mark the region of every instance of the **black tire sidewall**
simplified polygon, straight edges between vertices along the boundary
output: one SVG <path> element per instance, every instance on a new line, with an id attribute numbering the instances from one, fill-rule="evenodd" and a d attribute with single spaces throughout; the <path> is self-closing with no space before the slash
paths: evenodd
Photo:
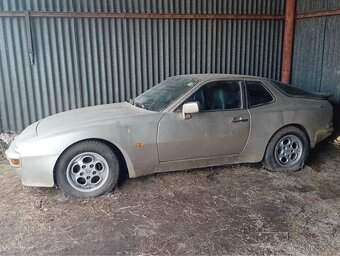
<path id="1" fill-rule="evenodd" d="M 101 195 L 112 190 L 117 183 L 118 178 L 119 174 L 119 164 L 118 160 L 116 156 L 109 146 L 103 143 L 96 141 L 84 141 L 75 144 L 71 146 L 62 154 L 57 162 L 55 170 L 55 176 L 56 182 L 60 189 L 67 194 L 76 197 L 84 198 L 91 197 L 96 197 Z M 105 183 L 101 187 L 94 191 L 88 192 L 82 192 L 77 190 L 70 185 L 66 177 L 67 167 L 71 160 L 77 155 L 84 152 L 93 152 L 98 154 L 102 156 L 107 162 L 109 166 L 108 177 Z"/>
<path id="2" fill-rule="evenodd" d="M 266 151 L 265 155 L 264 162 L 266 168 L 272 171 L 296 171 L 300 169 L 304 166 L 305 161 L 308 156 L 309 150 L 309 141 L 305 133 L 297 127 L 290 126 L 288 127 L 283 128 L 276 133 L 274 135 L 269 142 Z M 288 136 L 286 135 L 293 135 L 299 138 L 301 141 L 303 145 L 303 151 L 300 159 L 294 166 L 288 167 L 281 166 L 277 161 L 275 157 L 275 148 L 279 140 L 281 140 L 284 136 Z"/>

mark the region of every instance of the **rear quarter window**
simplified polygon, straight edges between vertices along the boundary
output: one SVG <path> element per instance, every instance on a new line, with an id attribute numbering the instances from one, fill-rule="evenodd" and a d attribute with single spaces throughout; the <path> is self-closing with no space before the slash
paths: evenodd
<path id="1" fill-rule="evenodd" d="M 247 87 L 247 91 L 248 107 L 254 107 L 270 103 L 274 101 L 274 97 L 273 96 L 268 90 L 261 82 L 251 81 L 247 81 L 246 83 Z"/>

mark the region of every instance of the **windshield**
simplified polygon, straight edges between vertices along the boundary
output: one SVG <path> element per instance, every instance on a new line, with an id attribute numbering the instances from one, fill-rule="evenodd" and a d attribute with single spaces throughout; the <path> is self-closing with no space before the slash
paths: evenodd
<path id="1" fill-rule="evenodd" d="M 137 107 L 141 107 L 149 110 L 158 112 L 166 108 L 178 98 L 182 95 L 188 91 L 195 85 L 197 81 L 191 78 L 176 77 L 172 77 L 163 81 L 157 85 L 135 98 L 134 103 Z"/>

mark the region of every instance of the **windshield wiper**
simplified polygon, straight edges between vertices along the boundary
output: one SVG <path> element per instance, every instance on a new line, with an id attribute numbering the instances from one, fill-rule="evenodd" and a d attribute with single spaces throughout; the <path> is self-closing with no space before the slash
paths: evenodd
<path id="1" fill-rule="evenodd" d="M 141 108 L 147 110 L 147 109 L 142 103 L 134 101 L 133 99 L 130 99 L 128 102 L 133 105 L 139 108 Z"/>
<path id="2" fill-rule="evenodd" d="M 142 103 L 138 102 L 134 102 L 134 105 L 139 108 L 141 108 L 147 110 L 147 109 Z"/>

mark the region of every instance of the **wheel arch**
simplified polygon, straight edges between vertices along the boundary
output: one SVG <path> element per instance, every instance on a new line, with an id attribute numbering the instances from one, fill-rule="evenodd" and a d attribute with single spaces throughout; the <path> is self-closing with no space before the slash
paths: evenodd
<path id="1" fill-rule="evenodd" d="M 310 149 L 311 145 L 311 140 L 312 142 L 311 138 L 312 138 L 310 133 L 306 127 L 300 124 L 296 123 L 292 123 L 290 124 L 286 124 L 286 125 L 282 127 L 273 134 L 273 136 L 280 130 L 282 129 L 290 126 L 295 127 L 301 130 L 306 136 L 308 140 L 309 146 Z"/>
<path id="2" fill-rule="evenodd" d="M 107 140 L 98 138 L 85 138 L 87 139 L 80 140 L 75 142 L 71 144 L 62 151 L 54 165 L 53 170 L 53 177 L 55 184 L 57 184 L 55 174 L 56 176 L 56 167 L 61 157 L 69 148 L 78 143 L 86 141 L 97 141 L 105 144 L 111 148 L 116 155 L 118 159 L 120 165 L 119 176 L 120 177 L 118 182 L 120 182 L 122 179 L 130 177 L 134 177 L 135 175 L 134 169 L 131 161 L 127 154 L 124 150 L 113 143 Z"/>

